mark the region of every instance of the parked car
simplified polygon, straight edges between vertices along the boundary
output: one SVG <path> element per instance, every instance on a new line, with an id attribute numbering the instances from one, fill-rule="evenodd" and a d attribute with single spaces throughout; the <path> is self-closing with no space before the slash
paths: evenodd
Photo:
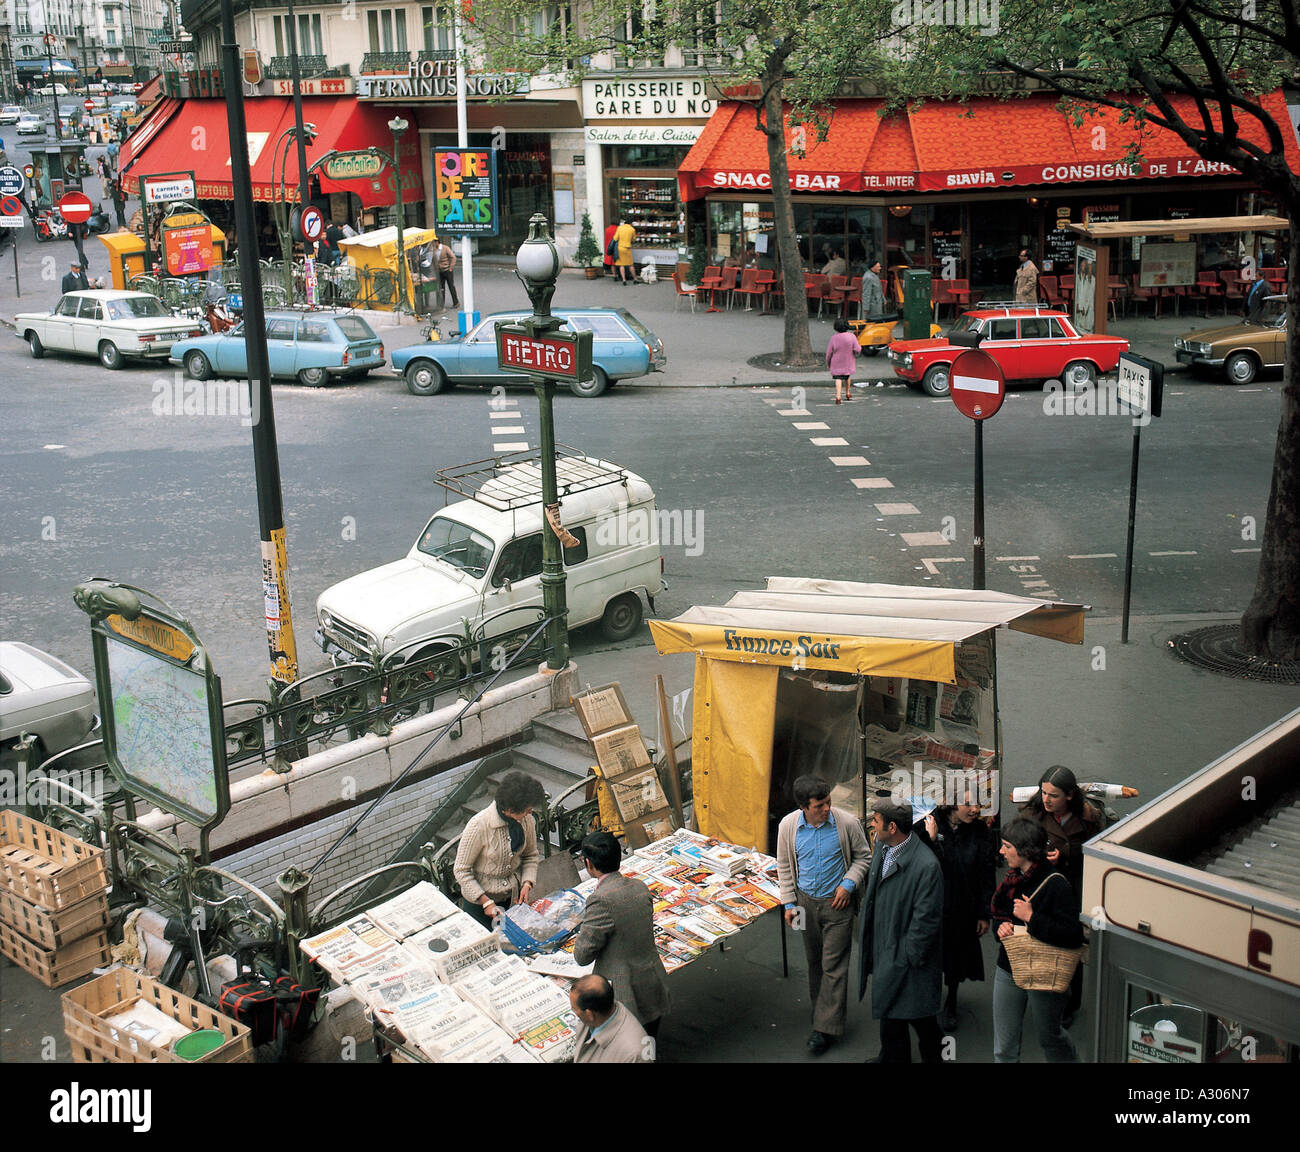
<path id="1" fill-rule="evenodd" d="M 0 110 L 0 125 L 7 125 L 16 124 L 26 111 L 20 106 L 16 105 L 4 105 Z"/>
<path id="2" fill-rule="evenodd" d="M 15 130 L 18 135 L 46 135 L 46 121 L 44 117 L 30 113 L 22 113 L 16 122 Z"/>
<path id="3" fill-rule="evenodd" d="M 201 334 L 202 328 L 195 320 L 173 315 L 158 298 L 147 293 L 108 289 L 68 292 L 49 313 L 25 313 L 14 316 L 15 333 L 27 342 L 33 358 L 42 358 L 47 350 L 73 352 L 97 357 L 105 368 L 120 369 L 127 358 L 165 359 L 176 340 Z"/>
<path id="4" fill-rule="evenodd" d="M 999 363 L 1008 383 L 1057 379 L 1073 387 L 1094 383 L 1099 375 L 1115 371 L 1120 355 L 1129 349 L 1129 341 L 1119 337 L 1079 334 L 1066 314 L 1044 306 L 989 305 L 974 307 L 961 315 L 944 337 L 894 342 L 889 349 L 889 359 L 896 375 L 932 396 L 943 396 L 949 393 L 949 368 L 957 355 L 975 345 Z"/>
<path id="5" fill-rule="evenodd" d="M 96 726 L 96 694 L 89 680 L 65 663 L 25 643 L 0 641 L 0 751 L 15 748 L 23 735 L 35 736 L 39 742 L 37 761 L 86 741 Z"/>
<path id="6" fill-rule="evenodd" d="M 1175 356 L 1179 363 L 1199 368 L 1221 370 L 1227 383 L 1241 385 L 1251 383 L 1261 369 L 1283 368 L 1285 362 L 1287 343 L 1286 295 L 1272 295 L 1265 298 L 1261 317 L 1258 322 L 1239 321 L 1193 332 L 1174 341 Z"/>
<path id="7" fill-rule="evenodd" d="M 532 314 L 524 312 L 502 312 L 489 315 L 463 337 L 456 335 L 438 342 L 425 342 L 394 350 L 391 362 L 394 371 L 404 376 L 409 390 L 415 395 L 433 395 L 443 391 L 449 382 L 492 385 L 529 382 L 522 374 L 503 373 L 498 366 L 495 329 L 496 322 L 517 322 Z M 613 382 L 663 370 L 667 360 L 662 341 L 627 310 L 620 308 L 555 309 L 554 315 L 564 320 L 564 330 L 590 330 L 593 334 L 593 378 L 569 385 L 576 396 L 593 397 L 601 395 Z"/>
<path id="8" fill-rule="evenodd" d="M 363 318 L 354 315 L 284 311 L 266 313 L 266 340 L 271 377 L 296 379 L 309 386 L 323 386 L 331 379 L 360 379 L 386 362 L 383 343 Z M 247 377 L 248 372 L 243 323 L 227 331 L 181 341 L 171 349 L 171 362 L 183 366 L 187 375 L 200 380 L 215 376 Z"/>
<path id="9" fill-rule="evenodd" d="M 448 505 L 434 514 L 403 559 L 369 570 L 327 588 L 318 598 L 316 643 L 336 661 L 370 660 L 407 648 L 413 661 L 466 642 L 467 631 L 489 639 L 524 627 L 530 631 L 540 619 L 543 517 L 540 466 L 536 457 L 502 465 L 471 497 Z M 613 463 L 574 454 L 560 454 L 556 466 L 562 524 L 579 542 L 563 552 L 569 628 L 599 620 L 608 639 L 627 639 L 641 625 L 640 591 L 652 598 L 662 590 L 662 564 L 653 491 L 645 480 Z"/>

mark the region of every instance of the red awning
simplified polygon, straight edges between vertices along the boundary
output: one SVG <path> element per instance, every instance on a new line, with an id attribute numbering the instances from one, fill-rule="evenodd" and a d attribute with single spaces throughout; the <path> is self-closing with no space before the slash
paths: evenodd
<path id="1" fill-rule="evenodd" d="M 139 176 L 154 171 L 194 170 L 198 199 L 233 199 L 226 103 L 220 99 L 176 101 L 183 105 L 184 115 L 170 115 L 133 154 L 140 156 L 127 183 L 136 191 Z M 303 98 L 303 122 L 316 124 L 318 136 L 305 150 L 309 166 L 329 149 L 348 150 L 374 145 L 391 152 L 392 142 L 385 110 L 360 104 L 350 97 Z M 282 134 L 295 123 L 292 99 L 283 97 L 247 98 L 244 107 L 253 200 L 270 201 L 278 198 L 285 141 L 281 141 Z M 395 195 L 391 171 L 386 170 L 376 179 L 333 181 L 321 174 L 321 191 L 353 191 L 367 207 L 393 204 Z M 414 201 L 423 199 L 423 183 L 420 177 L 418 133 L 408 130 L 402 141 L 403 198 Z M 300 180 L 296 145 L 289 143 L 283 178 L 286 188 L 294 189 Z"/>
<path id="2" fill-rule="evenodd" d="M 1143 130 L 1142 160 L 1134 165 L 1128 155 L 1138 131 L 1133 123 L 1120 124 L 1118 110 L 1098 109 L 1077 126 L 1054 94 L 1038 94 L 1018 100 L 974 99 L 967 104 L 928 102 L 880 120 L 881 100 L 844 100 L 837 106 L 826 141 L 815 142 L 815 131 L 809 126 L 807 154 L 789 156 L 791 187 L 797 191 L 957 191 L 995 188 L 1240 175 L 1232 166 L 1203 160 L 1174 133 L 1148 123 Z M 695 199 L 711 191 L 770 188 L 765 136 L 754 129 L 753 108 L 734 102 L 721 104 L 678 170 L 683 199 Z M 1262 96 L 1259 101 L 1282 129 L 1289 168 L 1300 171 L 1300 147 L 1287 127 L 1291 120 L 1281 91 Z M 1257 121 L 1240 116 L 1243 138 L 1267 149 L 1267 139 Z M 1195 123 L 1195 104 L 1185 97 L 1172 102 L 1189 123 Z"/>
<path id="3" fill-rule="evenodd" d="M 127 170 L 144 151 L 157 133 L 162 130 L 184 103 L 181 99 L 167 98 L 156 105 L 139 125 L 122 143 L 119 156 L 119 171 L 123 172 L 123 182 L 129 192 L 138 193 L 138 178 Z"/>
<path id="4" fill-rule="evenodd" d="M 677 171 L 683 199 L 696 199 L 711 191 L 771 188 L 766 136 L 757 130 L 753 106 L 730 102 L 721 104 Z M 796 133 L 785 119 L 790 187 L 796 191 L 863 191 L 867 187 L 862 177 L 881 120 L 876 112 L 877 101 L 842 101 L 831 114 L 826 139 L 819 140 L 813 124 L 801 126 L 804 149 L 798 150 Z"/>

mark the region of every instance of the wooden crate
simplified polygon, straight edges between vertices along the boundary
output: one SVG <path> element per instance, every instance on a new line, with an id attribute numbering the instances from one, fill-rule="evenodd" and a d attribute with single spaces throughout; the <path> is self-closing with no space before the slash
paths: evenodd
<path id="1" fill-rule="evenodd" d="M 0 883 L 23 900 L 50 910 L 60 910 L 80 902 L 104 890 L 108 884 L 103 850 L 11 810 L 2 810 L 0 814 Z"/>
<path id="2" fill-rule="evenodd" d="M 254 1058 L 250 1028 L 127 968 L 117 968 L 67 993 L 62 996 L 64 1029 L 71 1045 L 73 1062 L 81 1063 L 227 1062 L 252 1063 Z M 138 1000 L 143 1000 L 192 1030 L 216 1028 L 229 1038 L 224 1045 L 197 1061 L 182 1061 L 169 1050 L 118 1034 L 106 1024 L 104 1018 L 126 1009 Z"/>
<path id="3" fill-rule="evenodd" d="M 60 948 L 108 925 L 109 919 L 107 894 L 102 892 L 60 911 L 52 911 L 30 903 L 12 892 L 0 889 L 0 924 L 7 925 L 44 949 L 51 950 Z"/>
<path id="4" fill-rule="evenodd" d="M 17 932 L 7 924 L 0 923 L 0 952 L 40 980 L 46 987 L 55 988 L 86 976 L 94 969 L 106 965 L 110 960 L 108 932 L 101 929 L 56 949 L 44 949 Z"/>

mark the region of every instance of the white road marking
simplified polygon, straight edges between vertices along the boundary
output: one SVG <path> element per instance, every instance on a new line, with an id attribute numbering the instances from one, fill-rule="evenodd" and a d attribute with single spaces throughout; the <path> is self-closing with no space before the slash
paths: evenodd
<path id="1" fill-rule="evenodd" d="M 832 456 L 829 459 L 832 464 L 838 467 L 861 466 L 869 465 L 870 461 L 865 456 L 844 456 L 840 457 Z"/>
<path id="2" fill-rule="evenodd" d="M 883 478 L 853 478 L 851 482 L 855 486 L 860 489 L 889 488 L 895 487 L 889 479 Z"/>
<path id="3" fill-rule="evenodd" d="M 47 444 L 42 447 L 46 450 L 63 450 L 66 446 L 62 444 Z"/>
<path id="4" fill-rule="evenodd" d="M 874 506 L 882 516 L 901 515 L 912 515 L 919 514 L 919 509 L 914 505 L 910 503 L 895 503 L 881 504 L 879 503 Z"/>
<path id="5" fill-rule="evenodd" d="M 815 446 L 848 446 L 848 441 L 841 437 L 811 437 L 810 442 Z"/>
<path id="6" fill-rule="evenodd" d="M 517 442 L 500 442 L 493 445 L 494 450 L 503 452 L 508 451 L 527 451 L 529 447 L 528 441 L 519 441 Z"/>
<path id="7" fill-rule="evenodd" d="M 812 416 L 811 412 L 805 408 L 789 408 L 776 411 L 778 415 L 790 417 Z"/>
<path id="8" fill-rule="evenodd" d="M 1154 551 L 1148 553 L 1149 556 L 1154 557 L 1179 556 L 1192 556 L 1197 555 L 1197 551 Z"/>
<path id="9" fill-rule="evenodd" d="M 920 532 L 918 533 L 901 533 L 902 538 L 909 547 L 928 546 L 945 546 L 951 543 L 941 532 Z"/>
<path id="10" fill-rule="evenodd" d="M 929 573 L 933 575 L 939 575 L 939 570 L 935 565 L 943 563 L 965 562 L 965 557 L 946 557 L 944 558 L 922 558 L 921 562 Z"/>
<path id="11" fill-rule="evenodd" d="M 808 422 L 795 422 L 792 426 L 797 430 L 819 430 L 828 429 L 829 425 L 825 422 L 812 421 Z"/>
<path id="12" fill-rule="evenodd" d="M 513 420 L 519 418 L 519 412 L 491 411 L 488 417 L 493 420 Z"/>
<path id="13" fill-rule="evenodd" d="M 995 557 L 995 562 L 1016 562 L 1037 561 L 1041 559 L 1038 555 L 1032 556 L 1001 556 Z"/>
<path id="14" fill-rule="evenodd" d="M 523 434 L 527 431 L 523 425 L 510 426 L 493 425 L 490 429 L 492 435 Z"/>
<path id="15" fill-rule="evenodd" d="M 1230 551 L 1234 554 L 1253 553 L 1258 553 L 1262 551 L 1262 549 L 1258 547 L 1254 548 L 1233 549 Z"/>
<path id="16" fill-rule="evenodd" d="M 1066 559 L 1077 560 L 1095 559 L 1108 558 L 1117 558 L 1117 554 L 1113 553 L 1103 553 L 1099 554 L 1087 554 L 1067 555 Z"/>

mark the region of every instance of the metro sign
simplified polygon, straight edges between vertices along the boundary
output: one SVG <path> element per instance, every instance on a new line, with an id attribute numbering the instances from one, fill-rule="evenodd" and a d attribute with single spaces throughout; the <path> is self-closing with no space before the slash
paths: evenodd
<path id="1" fill-rule="evenodd" d="M 498 365 L 503 370 L 514 370 L 538 378 L 580 382 L 591 377 L 592 333 L 587 331 L 573 333 L 554 331 L 535 332 L 530 323 L 512 324 L 499 322 L 496 326 Z"/>

